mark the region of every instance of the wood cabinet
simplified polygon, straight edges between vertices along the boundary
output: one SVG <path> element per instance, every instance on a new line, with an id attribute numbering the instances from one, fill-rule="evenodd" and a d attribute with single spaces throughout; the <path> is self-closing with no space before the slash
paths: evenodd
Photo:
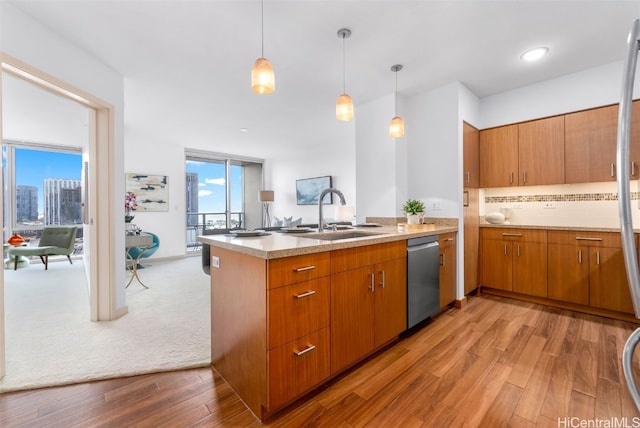
<path id="1" fill-rule="evenodd" d="M 447 233 L 439 235 L 440 265 L 440 308 L 444 308 L 451 303 L 456 300 L 456 285 L 457 281 L 456 268 L 457 265 L 456 260 L 456 233 Z"/>
<path id="2" fill-rule="evenodd" d="M 518 125 L 508 125 L 480 131 L 479 136 L 479 147 L 480 187 L 506 187 L 518 185 Z"/>
<path id="3" fill-rule="evenodd" d="M 633 309 L 625 269 L 620 237 L 619 233 L 595 232 L 549 231 L 549 297 L 553 299 L 603 309 L 627 313 L 633 313 Z"/>
<path id="4" fill-rule="evenodd" d="M 396 337 L 406 329 L 406 241 L 395 242 L 333 251 L 331 255 L 331 373 L 337 373 L 348 367 Z"/>
<path id="5" fill-rule="evenodd" d="M 479 130 L 466 122 L 463 122 L 463 187 L 478 188 L 479 184 Z"/>
<path id="6" fill-rule="evenodd" d="M 464 229 L 464 294 L 466 295 L 478 288 L 479 283 L 478 279 L 479 267 L 480 239 L 479 216 L 479 189 L 464 189 L 465 194 L 464 197 L 465 203 L 463 208 L 464 222 L 463 231 Z"/>
<path id="7" fill-rule="evenodd" d="M 566 161 L 566 183 L 598 182 L 615 181 L 617 174 L 616 156 L 618 117 L 619 105 L 613 105 L 572 113 L 565 115 L 565 127 L 566 137 L 565 141 Z M 640 103 L 636 100 L 633 104 L 630 149 L 630 179 L 638 179 L 640 171 Z"/>
<path id="8" fill-rule="evenodd" d="M 559 116 L 499 127 L 480 131 L 480 187 L 504 187 L 522 185 L 532 185 L 563 184 L 565 179 L 564 168 L 565 163 L 564 144 L 564 116 Z"/>
<path id="9" fill-rule="evenodd" d="M 547 297 L 547 234 L 546 230 L 500 228 L 483 228 L 481 235 L 481 284 L 487 287 L 529 295 L 541 297 Z"/>
<path id="10" fill-rule="evenodd" d="M 518 124 L 518 168 L 519 174 L 518 185 L 536 185 L 561 184 L 565 182 L 565 148 L 564 144 L 565 134 L 565 121 L 564 116 L 557 116 Z"/>

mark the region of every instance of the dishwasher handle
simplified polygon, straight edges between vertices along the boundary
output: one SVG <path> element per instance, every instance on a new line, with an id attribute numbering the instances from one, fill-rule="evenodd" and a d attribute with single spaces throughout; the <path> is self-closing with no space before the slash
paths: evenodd
<path id="1" fill-rule="evenodd" d="M 407 252 L 412 252 L 439 246 L 439 244 L 436 240 L 436 242 L 433 242 L 425 244 L 413 246 L 408 246 L 407 248 Z"/>

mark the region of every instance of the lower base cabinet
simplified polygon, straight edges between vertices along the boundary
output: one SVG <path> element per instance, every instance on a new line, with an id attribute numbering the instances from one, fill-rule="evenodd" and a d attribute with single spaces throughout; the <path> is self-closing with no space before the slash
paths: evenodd
<path id="1" fill-rule="evenodd" d="M 456 279 L 457 275 L 456 268 L 456 233 L 447 233 L 439 235 L 440 263 L 440 309 L 444 308 L 456 300 L 456 287 L 457 283 Z"/>
<path id="2" fill-rule="evenodd" d="M 342 260 L 352 260 L 349 264 L 354 269 L 340 267 L 345 265 L 341 263 L 332 264 L 331 287 L 331 373 L 335 374 L 352 365 L 381 346 L 393 339 L 406 329 L 406 241 L 398 243 L 381 244 L 359 249 L 360 254 L 356 255 L 352 249 L 339 250 L 332 252 L 332 262 L 334 256 Z"/>

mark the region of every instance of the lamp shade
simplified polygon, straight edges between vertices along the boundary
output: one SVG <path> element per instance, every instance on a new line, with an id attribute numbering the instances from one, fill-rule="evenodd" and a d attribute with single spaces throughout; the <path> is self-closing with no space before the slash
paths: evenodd
<path id="1" fill-rule="evenodd" d="M 273 202 L 274 200 L 274 191 L 272 190 L 263 190 L 259 191 L 259 201 L 262 202 Z"/>
<path id="2" fill-rule="evenodd" d="M 352 98 L 347 94 L 341 94 L 338 98 L 336 104 L 336 119 L 343 121 L 351 121 L 353 118 L 353 112 L 354 110 Z"/>
<path id="3" fill-rule="evenodd" d="M 274 92 L 275 88 L 275 78 L 273 68 L 268 59 L 264 58 L 258 58 L 254 64 L 251 75 L 251 80 L 252 90 L 257 94 L 268 94 Z"/>
<path id="4" fill-rule="evenodd" d="M 334 217 L 335 221 L 342 222 L 348 221 L 352 221 L 354 214 L 354 207 L 347 205 L 341 206 L 343 205 L 337 205 L 335 208 Z"/>
<path id="5" fill-rule="evenodd" d="M 398 116 L 395 116 L 391 121 L 389 129 L 389 136 L 393 138 L 400 138 L 404 136 L 404 122 L 402 118 Z"/>

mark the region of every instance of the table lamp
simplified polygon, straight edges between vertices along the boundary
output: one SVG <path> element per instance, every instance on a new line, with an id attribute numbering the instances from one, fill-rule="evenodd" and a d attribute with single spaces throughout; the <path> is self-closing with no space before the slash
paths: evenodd
<path id="1" fill-rule="evenodd" d="M 260 190 L 259 193 L 259 200 L 263 206 L 263 227 L 267 228 L 271 226 L 271 222 L 269 210 L 269 203 L 274 201 L 274 190 Z"/>

